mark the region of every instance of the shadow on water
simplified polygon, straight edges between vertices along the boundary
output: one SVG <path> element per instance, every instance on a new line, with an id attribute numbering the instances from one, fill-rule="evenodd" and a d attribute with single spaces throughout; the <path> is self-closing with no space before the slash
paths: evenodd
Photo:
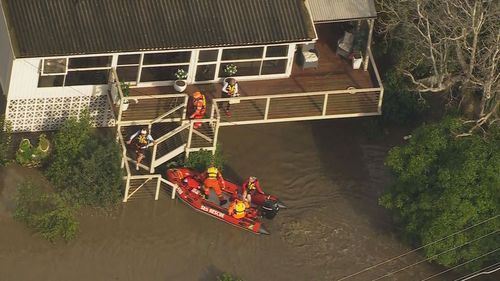
<path id="1" fill-rule="evenodd" d="M 370 118 L 344 119 L 311 122 L 311 128 L 322 166 L 335 184 L 333 192 L 338 193 L 349 202 L 354 211 L 368 219 L 373 228 L 386 234 L 393 231 L 388 212 L 378 205 L 378 198 L 386 187 L 390 184 L 391 176 L 383 164 L 390 148 L 400 140 L 403 134 L 398 132 L 393 135 L 385 135 L 382 131 L 379 138 L 370 138 L 369 131 L 374 130 L 372 120 L 377 117 L 368 117 Z"/>

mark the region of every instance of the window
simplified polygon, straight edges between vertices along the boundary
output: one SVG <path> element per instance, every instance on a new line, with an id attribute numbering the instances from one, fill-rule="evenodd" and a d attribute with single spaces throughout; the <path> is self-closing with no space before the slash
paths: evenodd
<path id="1" fill-rule="evenodd" d="M 288 45 L 282 45 L 280 46 L 268 46 L 266 52 L 266 57 L 287 57 L 288 55 Z"/>
<path id="2" fill-rule="evenodd" d="M 218 57 L 218 54 L 219 50 L 203 50 L 199 52 L 198 62 L 213 62 L 217 61 Z"/>
<path id="3" fill-rule="evenodd" d="M 107 84 L 111 64 L 112 56 L 92 56 L 88 57 L 63 58 L 51 59 L 44 59 L 42 63 L 42 71 L 39 78 L 38 87 L 56 87 L 82 85 L 100 85 Z"/>
<path id="4" fill-rule="evenodd" d="M 286 72 L 286 69 L 288 60 L 286 59 L 283 59 L 279 60 L 267 60 L 263 61 L 263 63 L 261 73 L 262 75 L 275 74 L 281 74 Z"/>
<path id="5" fill-rule="evenodd" d="M 171 66 L 149 67 L 144 67 L 142 68 L 140 81 L 143 82 L 161 81 L 170 80 L 176 80 L 175 74 L 177 70 L 181 68 L 188 72 L 189 72 L 189 65 L 173 65 Z"/>
<path id="6" fill-rule="evenodd" d="M 86 85 L 98 85 L 107 84 L 108 74 L 109 76 L 109 70 L 88 70 L 84 71 L 68 71 L 65 82 L 65 86 Z"/>
<path id="7" fill-rule="evenodd" d="M 222 56 L 222 60 L 238 60 L 249 59 L 262 58 L 263 51 L 264 47 L 255 47 L 251 48 L 245 48 L 231 49 L 227 49 L 223 50 Z"/>
<path id="8" fill-rule="evenodd" d="M 259 61 L 255 61 L 237 62 L 238 61 L 229 62 L 221 64 L 219 71 L 219 77 L 225 77 L 224 69 L 228 64 L 232 64 L 236 65 L 238 70 L 235 76 L 250 76 L 259 75 L 261 65 L 262 61 L 258 60 Z"/>
<path id="9" fill-rule="evenodd" d="M 144 57 L 143 61 L 143 65 L 155 65 L 162 64 L 185 63 L 189 63 L 191 56 L 191 52 L 189 51 L 184 51 L 182 52 L 175 52 L 159 53 L 155 53 L 145 54 Z"/>
<path id="10" fill-rule="evenodd" d="M 43 66 L 42 73 L 45 75 L 58 74 L 62 74 L 66 73 L 67 58 L 58 58 L 56 59 L 47 59 L 43 60 Z"/>
<path id="11" fill-rule="evenodd" d="M 68 69 L 94 68 L 103 67 L 110 67 L 111 65 L 111 56 L 97 56 L 93 57 L 88 57 L 70 58 L 69 61 Z"/>
<path id="12" fill-rule="evenodd" d="M 206 65 L 198 65 L 197 67 L 195 81 L 206 81 L 213 80 L 215 75 L 216 68 L 216 64 L 208 64 Z"/>
<path id="13" fill-rule="evenodd" d="M 120 65 L 137 65 L 140 63 L 140 59 L 141 55 L 139 54 L 134 54 L 132 55 L 121 55 L 118 57 L 118 61 L 117 64 Z"/>
<path id="14" fill-rule="evenodd" d="M 42 74 L 39 78 L 38 85 L 38 87 L 58 87 L 63 86 L 65 75 L 52 75 L 42 76 Z"/>
<path id="15" fill-rule="evenodd" d="M 140 62 L 141 58 L 141 54 L 133 54 L 131 55 L 119 55 L 118 58 L 116 71 L 118 76 L 119 81 L 136 83 L 138 76 Z"/>

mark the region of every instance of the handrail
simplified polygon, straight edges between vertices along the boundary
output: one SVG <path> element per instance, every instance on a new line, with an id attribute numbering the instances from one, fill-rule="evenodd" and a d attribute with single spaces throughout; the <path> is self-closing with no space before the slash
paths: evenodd
<path id="1" fill-rule="evenodd" d="M 160 143 L 170 138 L 180 132 L 187 128 L 189 126 L 189 122 L 178 127 L 166 134 L 162 136 L 155 141 L 158 142 L 154 145 L 156 146 Z"/>
<path id="2" fill-rule="evenodd" d="M 184 97 L 188 95 L 186 94 L 182 94 L 182 93 L 180 94 L 164 94 L 146 95 L 135 95 L 131 97 L 127 97 L 127 99 L 138 99 L 136 100 L 145 99 L 152 99 L 165 98 L 169 98 Z"/>
<path id="3" fill-rule="evenodd" d="M 118 135 L 118 139 L 120 143 L 122 150 L 122 162 L 124 165 L 127 173 L 125 190 L 123 202 L 126 202 L 128 199 L 128 194 L 130 187 L 131 173 L 129 164 L 127 160 L 127 149 L 121 133 L 119 133 L 120 131 L 120 125 L 117 126 Z"/>
<path id="4" fill-rule="evenodd" d="M 186 106 L 183 104 L 180 105 L 172 109 L 161 115 L 155 119 L 152 120 L 151 123 L 152 124 L 156 123 L 161 120 L 165 117 L 184 107 Z"/>
<path id="5" fill-rule="evenodd" d="M 177 191 L 178 185 L 167 180 L 162 177 L 160 177 L 160 181 L 167 184 L 168 186 L 169 184 L 172 188 L 172 192 L 171 199 L 175 199 L 176 189 Z"/>
<path id="6" fill-rule="evenodd" d="M 282 94 L 264 95 L 239 97 L 221 98 L 214 98 L 213 100 L 217 102 L 227 101 L 234 100 L 250 100 L 265 99 L 269 98 L 273 99 L 278 98 L 301 97 L 306 96 L 315 96 L 329 94 L 347 94 L 345 93 L 351 94 L 369 92 L 377 92 L 381 90 L 379 86 L 378 88 L 366 88 L 356 89 L 334 90 L 328 91 L 306 92 L 296 93 Z"/>

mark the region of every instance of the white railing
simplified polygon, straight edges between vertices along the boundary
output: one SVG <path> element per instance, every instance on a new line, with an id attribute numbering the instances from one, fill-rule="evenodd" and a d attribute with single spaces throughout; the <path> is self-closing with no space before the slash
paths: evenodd
<path id="1" fill-rule="evenodd" d="M 259 102 L 264 105 L 259 112 L 263 112 L 264 113 L 251 116 L 247 116 L 247 120 L 238 120 L 236 116 L 227 121 L 221 121 L 220 126 L 237 125 L 277 122 L 292 121 L 327 119 L 338 117 L 353 117 L 379 115 L 381 111 L 378 109 L 372 112 L 337 114 L 328 114 L 328 109 L 332 109 L 335 105 L 329 104 L 329 98 L 335 95 L 342 94 L 348 94 L 353 95 L 366 93 L 374 95 L 374 98 L 377 98 L 376 104 L 380 105 L 380 99 L 379 95 L 383 89 L 379 87 L 377 88 L 370 88 L 326 91 L 298 93 L 270 95 L 224 98 L 218 98 L 213 100 L 216 108 L 224 103 L 231 101 L 238 101 L 239 103 L 252 102 Z M 316 114 L 312 114 L 308 116 L 274 117 L 270 117 L 271 113 L 284 112 L 293 115 L 289 110 L 272 109 L 273 102 L 283 101 L 287 99 L 298 98 L 310 98 L 308 97 L 316 98 L 321 101 L 320 108 Z"/>

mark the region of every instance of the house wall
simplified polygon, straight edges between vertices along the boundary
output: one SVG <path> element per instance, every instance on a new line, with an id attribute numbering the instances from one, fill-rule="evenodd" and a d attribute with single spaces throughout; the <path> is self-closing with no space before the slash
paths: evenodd
<path id="1" fill-rule="evenodd" d="M 9 83 L 11 75 L 11 69 L 12 63 L 14 59 L 14 55 L 12 45 L 10 40 L 6 21 L 2 6 L 2 1 L 0 1 L 0 83 L 4 94 L 7 95 L 9 91 Z"/>
<path id="2" fill-rule="evenodd" d="M 11 85 L 8 98 L 6 115 L 7 119 L 11 121 L 13 127 L 13 131 L 19 132 L 26 131 L 37 131 L 56 130 L 69 116 L 78 117 L 84 109 L 88 109 L 90 113 L 95 119 L 95 125 L 101 127 L 114 126 L 114 118 L 109 105 L 107 97 L 107 85 L 85 86 L 38 88 L 38 80 L 39 78 L 38 69 L 42 59 L 16 59 L 13 64 Z"/>
<path id="3" fill-rule="evenodd" d="M 7 118 L 12 121 L 14 131 L 29 131 L 56 130 L 68 116 L 78 116 L 84 108 L 89 108 L 91 115 L 96 117 L 96 126 L 114 126 L 114 118 L 107 98 L 108 85 L 88 85 L 39 87 L 39 80 L 41 76 L 51 75 L 42 70 L 44 58 L 20 58 L 14 61 L 12 65 L 12 76 L 7 104 Z M 102 54 L 104 56 L 112 56 L 111 63 L 104 67 L 107 71 L 111 67 L 117 67 L 117 72 L 122 65 L 118 63 L 120 55 L 141 55 L 141 61 L 138 65 L 138 79 L 130 82 L 137 87 L 144 87 L 172 85 L 173 81 L 166 76 L 178 68 L 175 64 L 162 64 L 156 65 L 141 63 L 148 53 L 165 53 L 157 51 L 153 52 Z M 252 80 L 281 78 L 288 77 L 291 72 L 296 44 L 288 44 L 288 52 L 276 57 L 266 57 L 267 50 L 262 53 L 262 61 L 281 60 L 287 62 L 282 73 L 262 75 L 250 75 L 237 77 L 238 80 Z M 192 54 L 190 60 L 180 64 L 189 65 L 188 83 L 211 83 L 220 81 L 222 78 L 216 76 L 212 80 L 195 82 L 195 70 L 197 69 L 200 50 L 193 49 L 191 50 L 176 50 L 167 52 L 179 52 L 188 51 Z M 142 73 L 146 68 L 165 67 L 172 67 L 165 75 L 158 76 L 160 81 L 147 82 L 139 81 Z M 222 48 L 218 51 L 218 56 L 214 61 L 202 63 L 216 65 L 215 73 L 219 73 L 221 65 L 234 61 L 238 63 L 242 62 L 255 61 L 255 59 L 240 59 L 222 60 Z M 68 74 L 76 71 L 68 64 L 66 70 Z M 62 73 L 65 82 L 59 85 L 64 85 L 68 78 Z M 83 55 L 74 57 L 88 57 L 97 55 Z M 257 48 L 268 48 L 265 46 L 258 46 Z M 45 58 L 46 59 L 61 59 L 59 58 Z M 61 75 L 59 71 L 56 75 Z"/>

